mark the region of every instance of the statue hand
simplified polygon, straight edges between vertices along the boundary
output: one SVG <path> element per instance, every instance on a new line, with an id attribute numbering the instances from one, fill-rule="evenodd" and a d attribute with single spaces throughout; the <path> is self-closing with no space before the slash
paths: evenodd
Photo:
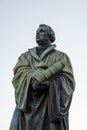
<path id="1" fill-rule="evenodd" d="M 43 85 L 45 88 L 49 87 L 50 83 L 49 81 L 44 81 L 40 83 L 42 87 Z"/>
<path id="2" fill-rule="evenodd" d="M 37 82 L 39 81 L 36 80 L 32 81 L 32 86 L 33 90 L 44 90 L 48 88 L 50 84 L 49 81 Z"/>
<path id="3" fill-rule="evenodd" d="M 39 75 L 39 78 L 41 74 L 44 70 L 42 68 L 38 68 L 40 69 L 35 70 L 33 74 L 32 73 L 32 78 L 33 80 L 37 80 L 39 83 L 40 81 L 38 77 Z"/>
<path id="4" fill-rule="evenodd" d="M 38 75 L 42 72 L 41 69 L 37 69 L 37 71 L 36 69 L 32 75 L 32 78 L 38 77 L 36 76 Z"/>
<path id="5" fill-rule="evenodd" d="M 39 86 L 40 82 L 36 81 L 38 80 L 33 80 L 32 83 L 32 88 L 35 89 Z"/>

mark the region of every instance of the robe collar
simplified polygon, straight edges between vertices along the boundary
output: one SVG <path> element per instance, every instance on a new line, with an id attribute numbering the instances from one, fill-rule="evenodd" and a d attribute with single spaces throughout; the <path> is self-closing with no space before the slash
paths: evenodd
<path id="1" fill-rule="evenodd" d="M 38 57 L 36 47 L 32 49 L 29 49 L 30 52 L 33 57 L 40 61 L 51 51 L 57 46 L 54 44 L 52 45 L 43 51 L 43 53 L 39 56 Z"/>

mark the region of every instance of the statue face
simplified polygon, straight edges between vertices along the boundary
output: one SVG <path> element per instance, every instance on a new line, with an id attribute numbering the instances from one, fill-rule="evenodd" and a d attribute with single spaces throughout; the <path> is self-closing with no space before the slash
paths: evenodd
<path id="1" fill-rule="evenodd" d="M 48 43 L 49 39 L 47 31 L 47 28 L 43 27 L 39 27 L 36 34 L 36 41 L 38 44 L 39 45 L 44 45 Z"/>

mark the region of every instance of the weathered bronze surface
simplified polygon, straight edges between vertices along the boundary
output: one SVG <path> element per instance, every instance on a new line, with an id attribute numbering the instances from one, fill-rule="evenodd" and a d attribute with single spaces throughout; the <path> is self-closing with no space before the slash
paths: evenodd
<path id="1" fill-rule="evenodd" d="M 15 67 L 14 68 L 14 74 L 13 81 L 12 81 L 15 91 L 15 96 L 16 106 L 10 126 L 9 130 L 69 130 L 68 116 L 69 112 L 70 104 L 71 106 L 72 97 L 75 87 L 75 83 L 71 63 L 69 58 L 66 54 L 55 49 L 56 45 L 55 44 L 51 45 L 55 40 L 55 34 L 51 27 L 50 27 L 46 25 L 40 25 L 36 33 L 36 41 L 38 45 L 38 46 L 28 50 L 28 51 L 22 54 L 21 55 L 18 59 L 18 61 Z"/>

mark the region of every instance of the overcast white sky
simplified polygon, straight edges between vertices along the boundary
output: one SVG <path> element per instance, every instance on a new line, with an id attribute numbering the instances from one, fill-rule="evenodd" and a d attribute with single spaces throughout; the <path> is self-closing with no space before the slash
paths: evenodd
<path id="1" fill-rule="evenodd" d="M 71 60 L 74 72 L 76 83 L 76 87 L 73 98 L 72 104 L 70 110 L 70 120 L 69 118 L 70 126 L 70 130 L 87 130 L 87 118 L 86 120 L 87 114 L 87 68 L 87 0 L 0 0 L 0 130 L 8 130 L 12 116 L 13 112 L 15 108 L 14 89 L 11 82 L 13 77 L 13 68 L 15 65 L 20 54 L 24 52 L 29 48 L 36 46 L 35 37 L 38 26 L 43 23 L 51 26 L 54 30 L 56 35 L 56 39 L 55 44 L 57 45 L 57 49 L 62 51 L 68 54 Z"/>

